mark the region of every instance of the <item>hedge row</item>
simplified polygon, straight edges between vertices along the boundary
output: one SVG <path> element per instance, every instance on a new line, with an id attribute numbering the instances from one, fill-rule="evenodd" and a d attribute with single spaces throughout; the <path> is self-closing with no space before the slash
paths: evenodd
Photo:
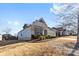
<path id="1" fill-rule="evenodd" d="M 48 35 L 32 35 L 32 37 L 31 35 L 32 39 L 47 39 L 54 38 Z"/>

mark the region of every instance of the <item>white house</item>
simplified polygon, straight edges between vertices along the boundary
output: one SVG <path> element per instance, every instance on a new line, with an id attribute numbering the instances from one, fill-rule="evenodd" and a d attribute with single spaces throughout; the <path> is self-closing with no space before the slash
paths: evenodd
<path id="1" fill-rule="evenodd" d="M 55 37 L 56 37 L 56 30 L 49 27 L 48 26 L 47 32 L 48 30 L 48 35 Z"/>
<path id="2" fill-rule="evenodd" d="M 57 38 L 59 36 L 65 36 L 66 34 L 66 29 L 65 29 L 62 27 L 56 27 L 58 28 L 53 28 L 51 29 L 55 29 L 56 33 Z"/>
<path id="3" fill-rule="evenodd" d="M 27 40 L 25 39 L 30 40 L 31 38 L 31 34 L 32 32 L 30 26 L 29 28 L 21 30 L 18 34 L 18 39 L 21 40 Z"/>
<path id="4" fill-rule="evenodd" d="M 41 35 L 39 34 L 44 35 L 48 35 L 56 37 L 54 36 L 56 36 L 56 32 L 55 29 L 53 29 L 49 28 L 43 18 L 41 18 L 35 21 L 30 25 L 28 25 L 25 29 L 21 30 L 18 34 L 18 39 L 21 40 L 31 40 L 31 35 Z"/>

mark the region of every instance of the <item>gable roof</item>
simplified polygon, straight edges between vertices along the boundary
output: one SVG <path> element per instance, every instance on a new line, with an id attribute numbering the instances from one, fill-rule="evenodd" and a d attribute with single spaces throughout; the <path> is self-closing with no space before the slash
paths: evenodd
<path id="1" fill-rule="evenodd" d="M 62 27 L 60 27 L 56 28 L 54 27 L 51 29 L 56 29 L 58 31 L 62 31 L 67 30 Z"/>
<path id="2" fill-rule="evenodd" d="M 36 20 L 32 22 L 39 22 L 46 23 L 43 18 L 43 17 L 39 18 Z"/>
<path id="3" fill-rule="evenodd" d="M 44 19 L 42 18 L 44 17 L 41 18 L 37 21 L 44 23 L 45 23 Z"/>
<path id="4" fill-rule="evenodd" d="M 51 30 L 53 31 L 55 31 L 57 30 L 49 27 L 47 28 Z"/>

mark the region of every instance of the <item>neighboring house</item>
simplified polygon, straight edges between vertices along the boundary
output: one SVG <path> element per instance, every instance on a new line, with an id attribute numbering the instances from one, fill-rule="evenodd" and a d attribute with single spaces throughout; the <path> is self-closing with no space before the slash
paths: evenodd
<path id="1" fill-rule="evenodd" d="M 62 27 L 57 27 L 59 28 L 51 28 L 56 30 L 56 35 L 57 37 L 61 36 L 65 36 L 66 34 L 65 30 L 66 31 L 67 30 Z"/>
<path id="2" fill-rule="evenodd" d="M 56 30 L 49 27 L 48 28 L 48 35 L 55 37 L 56 37 Z"/>
<path id="3" fill-rule="evenodd" d="M 64 35 L 77 35 L 77 32 L 72 30 L 66 30 L 65 32 L 66 34 Z"/>
<path id="4" fill-rule="evenodd" d="M 54 36 L 55 38 L 56 34 L 56 33 L 54 29 L 50 29 L 47 25 L 43 18 L 41 18 L 35 21 L 31 24 L 26 27 L 24 28 L 26 29 L 21 30 L 18 34 L 18 39 L 21 40 L 30 40 L 31 39 L 31 35 L 47 35 Z"/>
<path id="5" fill-rule="evenodd" d="M 2 40 L 16 40 L 17 38 L 16 37 L 11 35 L 12 34 L 3 34 L 2 36 Z"/>

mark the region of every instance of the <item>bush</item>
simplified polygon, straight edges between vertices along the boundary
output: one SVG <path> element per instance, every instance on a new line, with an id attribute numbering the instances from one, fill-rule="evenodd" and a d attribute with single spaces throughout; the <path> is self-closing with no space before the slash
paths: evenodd
<path id="1" fill-rule="evenodd" d="M 53 38 L 49 35 L 32 35 L 32 39 L 48 39 Z"/>
<path id="2" fill-rule="evenodd" d="M 38 39 L 46 39 L 46 37 L 41 35 L 41 37 L 40 35 Z"/>
<path id="3" fill-rule="evenodd" d="M 41 36 L 39 35 L 32 35 L 31 38 L 33 39 L 37 39 Z"/>
<path id="4" fill-rule="evenodd" d="M 46 39 L 50 39 L 50 36 L 48 35 L 46 35 Z"/>

